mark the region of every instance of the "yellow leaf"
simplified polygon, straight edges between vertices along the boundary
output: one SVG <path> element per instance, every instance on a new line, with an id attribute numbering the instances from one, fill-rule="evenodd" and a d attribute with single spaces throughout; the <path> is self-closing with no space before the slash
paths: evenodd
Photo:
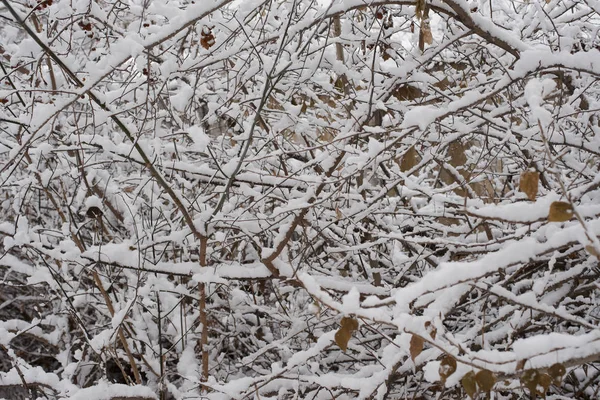
<path id="1" fill-rule="evenodd" d="M 519 190 L 527 195 L 530 201 L 534 201 L 537 195 L 539 183 L 539 173 L 536 171 L 525 171 L 521 174 L 520 181 Z"/>
<path id="2" fill-rule="evenodd" d="M 556 201 L 558 202 L 553 202 L 550 206 L 548 218 L 548 222 L 564 222 L 570 220 L 573 216 L 573 209 L 571 203 Z"/>
<path id="3" fill-rule="evenodd" d="M 412 361 L 414 362 L 416 357 L 422 352 L 424 344 L 424 341 L 420 336 L 416 335 L 412 335 L 410 342 L 410 353 Z"/>

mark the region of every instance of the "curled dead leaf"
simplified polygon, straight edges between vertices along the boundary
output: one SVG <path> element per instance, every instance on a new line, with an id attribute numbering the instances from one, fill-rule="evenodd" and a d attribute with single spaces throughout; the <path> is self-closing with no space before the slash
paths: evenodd
<path id="1" fill-rule="evenodd" d="M 428 331 L 432 339 L 435 340 L 437 332 L 437 329 L 434 327 L 430 321 L 426 321 L 424 325 L 426 330 Z"/>
<path id="2" fill-rule="evenodd" d="M 215 38 L 213 34 L 211 29 L 205 26 L 202 29 L 201 34 L 200 43 L 203 48 L 207 50 L 211 48 L 215 43 Z"/>
<path id="3" fill-rule="evenodd" d="M 351 337 L 351 332 L 346 329 L 342 328 L 340 328 L 336 333 L 334 337 L 336 343 L 340 348 L 341 350 L 345 352 L 347 350 L 347 346 L 349 341 Z"/>
<path id="4" fill-rule="evenodd" d="M 422 21 L 419 33 L 419 49 L 424 52 L 425 44 L 431 45 L 433 41 L 431 30 L 429 23 L 429 21 L 425 20 Z"/>
<path id="5" fill-rule="evenodd" d="M 430 45 L 433 43 L 433 39 L 429 21 L 425 21 L 424 20 L 421 26 L 421 30 L 423 34 L 423 39 L 425 43 L 425 44 Z"/>
<path id="6" fill-rule="evenodd" d="M 336 219 L 339 220 L 343 218 L 343 216 L 339 208 L 337 206 L 335 210 L 336 215 Z"/>
<path id="7" fill-rule="evenodd" d="M 86 212 L 86 216 L 89 218 L 93 219 L 97 219 L 101 218 L 103 214 L 102 210 L 98 207 L 94 206 L 90 206 Z"/>
<path id="8" fill-rule="evenodd" d="M 417 0 L 416 3 L 415 14 L 418 19 L 421 20 L 423 16 L 423 14 L 426 4 L 425 0 Z"/>
<path id="9" fill-rule="evenodd" d="M 335 333 L 334 339 L 337 345 L 345 352 L 347 348 L 348 343 L 351 338 L 353 332 L 358 329 L 358 321 L 355 319 L 347 317 L 343 317 L 340 323 L 341 325 L 340 329 Z"/>

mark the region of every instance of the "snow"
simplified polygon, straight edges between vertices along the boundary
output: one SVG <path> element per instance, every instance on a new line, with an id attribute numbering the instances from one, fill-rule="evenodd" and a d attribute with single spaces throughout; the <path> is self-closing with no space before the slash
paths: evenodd
<path id="1" fill-rule="evenodd" d="M 104 2 L 57 0 L 34 11 L 43 24 L 33 28 L 65 66 L 50 57 L 16 25 L 0 26 L 0 41 L 8 70 L 0 75 L 0 193 L 2 248 L 0 259 L 0 341 L 12 364 L 0 376 L 0 385 L 22 385 L 22 380 L 48 386 L 58 399 L 157 398 L 164 387 L 176 398 L 309 398 L 322 399 L 440 397 L 440 358 L 445 354 L 455 356 L 459 368 L 445 383 L 455 387 L 467 371 L 492 370 L 520 396 L 518 363 L 526 361 L 526 368 L 545 368 L 560 361 L 571 369 L 570 384 L 551 390 L 592 396 L 598 385 L 584 374 L 585 366 L 600 355 L 597 271 L 600 228 L 600 131 L 597 120 L 600 52 L 593 50 L 598 1 L 583 3 L 475 2 L 456 0 L 430 2 L 435 42 L 421 51 L 418 46 L 419 24 L 412 6 L 357 0 L 307 2 L 238 0 L 123 2 L 117 9 Z M 108 381 L 107 364 L 117 358 L 128 372 L 129 359 L 117 336 L 120 329 L 144 378 L 144 385 L 122 385 Z M 540 172 L 540 187 L 534 202 L 519 191 L 519 174 L 533 168 Z M 567 199 L 574 204 L 577 219 L 548 223 L 550 204 Z M 344 316 L 360 321 L 344 352 L 334 338 Z M 460 142 L 466 146 L 464 165 L 451 165 L 448 145 Z M 399 102 L 396 89 L 417 86 L 424 96 Z M 424 338 L 424 347 L 413 363 L 409 346 L 414 335 Z M 412 147 L 420 161 L 406 170 L 400 161 Z M 102 209 L 102 225 L 85 216 L 91 207 Z M 349 91 L 343 95 L 335 83 L 342 74 L 349 80 Z M 381 125 L 366 120 L 374 110 L 384 111 Z M 23 352 L 18 343 L 25 339 L 41 353 Z M 209 30 L 216 41 L 210 48 L 202 41 Z M 208 350 L 208 373 L 203 372 L 203 346 Z M 466 181 L 458 183 L 446 178 L 443 169 Z M 200 305 L 199 282 L 206 292 L 206 305 Z M 332 35 L 332 22 L 341 24 L 341 36 Z M 48 356 L 56 365 L 33 366 Z M 17 5 L 20 16 L 32 11 Z M 209 326 L 200 322 L 206 310 Z"/>
<path id="2" fill-rule="evenodd" d="M 464 282 L 475 280 L 518 263 L 526 263 L 553 248 L 559 248 L 570 243 L 584 231 L 580 225 L 574 225 L 557 232 L 547 238 L 546 243 L 541 243 L 532 238 L 527 238 L 507 244 L 501 250 L 488 254 L 473 262 L 463 262 L 441 263 L 436 270 L 428 273 L 418 282 L 396 291 L 393 296 L 399 309 L 407 309 L 409 303 L 427 293 Z M 595 234 L 600 234 L 600 221 L 595 221 L 589 226 Z"/>
<path id="3" fill-rule="evenodd" d="M 472 215 L 485 219 L 492 219 L 517 223 L 532 223 L 538 221 L 547 219 L 551 202 L 561 201 L 561 196 L 555 193 L 549 193 L 542 197 L 538 197 L 535 202 L 519 202 L 496 205 L 487 205 L 479 207 L 467 207 L 467 212 Z"/>
<path id="4" fill-rule="evenodd" d="M 542 80 L 536 79 L 531 79 L 527 84 L 524 91 L 525 98 L 531 108 L 531 111 L 534 119 L 539 121 L 545 126 L 549 126 L 553 119 L 552 113 L 544 108 L 543 108 L 542 103 L 545 97 L 547 97 L 556 87 L 556 83 L 551 79 L 546 79 Z"/>
<path id="5" fill-rule="evenodd" d="M 201 127 L 195 125 L 188 128 L 188 132 L 194 144 L 192 148 L 196 151 L 205 152 L 207 151 L 207 148 L 210 142 L 210 138 L 208 136 Z"/>
<path id="6" fill-rule="evenodd" d="M 130 397 L 138 399 L 150 400 L 159 399 L 154 390 L 146 386 L 138 385 L 130 386 L 122 384 L 115 384 L 106 382 L 102 382 L 98 384 L 87 388 L 81 389 L 73 395 L 67 398 L 70 400 L 110 400 L 121 397 L 125 398 Z"/>

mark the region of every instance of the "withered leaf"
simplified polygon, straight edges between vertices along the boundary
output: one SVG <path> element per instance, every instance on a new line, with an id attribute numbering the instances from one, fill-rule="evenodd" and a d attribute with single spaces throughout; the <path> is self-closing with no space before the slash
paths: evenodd
<path id="1" fill-rule="evenodd" d="M 586 251 L 592 255 L 600 259 L 600 252 L 596 250 L 596 248 L 592 245 L 586 245 L 585 247 Z"/>
<path id="2" fill-rule="evenodd" d="M 443 383 L 445 383 L 446 379 L 450 376 L 456 371 L 457 367 L 457 363 L 455 358 L 450 355 L 446 355 L 442 358 L 439 369 L 439 374 Z"/>
<path id="3" fill-rule="evenodd" d="M 535 395 L 538 382 L 538 378 L 539 374 L 536 370 L 526 370 L 523 374 L 520 379 L 521 383 L 529 390 L 533 397 L 534 394 Z"/>
<path id="4" fill-rule="evenodd" d="M 433 43 L 433 39 L 430 26 L 429 21 L 423 21 L 421 27 L 421 32 L 423 36 L 423 42 L 428 45 L 430 45 Z"/>
<path id="5" fill-rule="evenodd" d="M 415 166 L 416 166 L 418 162 L 417 157 L 418 159 L 418 155 L 416 150 L 414 146 L 411 146 L 402 157 L 402 159 L 400 165 L 400 170 L 403 172 L 407 171 L 411 169 Z"/>
<path id="6" fill-rule="evenodd" d="M 341 350 L 345 352 L 347 350 L 347 346 L 349 341 L 351 337 L 351 332 L 343 327 L 336 332 L 336 333 L 334 337 L 336 343 L 340 348 Z"/>
<path id="7" fill-rule="evenodd" d="M 538 385 L 542 387 L 543 389 L 543 394 L 545 394 L 552 383 L 552 379 L 550 375 L 545 373 L 538 375 Z"/>
<path id="8" fill-rule="evenodd" d="M 554 383 L 558 386 L 561 382 L 563 377 L 566 373 L 566 369 L 564 365 L 560 363 L 556 363 L 551 366 L 548 370 L 548 374 L 553 378 Z"/>
<path id="9" fill-rule="evenodd" d="M 215 43 L 215 38 L 213 34 L 211 29 L 205 26 L 202 30 L 201 32 L 200 43 L 203 48 L 207 50 L 211 48 Z"/>
<path id="10" fill-rule="evenodd" d="M 426 329 L 429 333 L 433 340 L 435 340 L 437 332 L 437 330 L 432 324 L 430 321 L 426 321 L 425 324 L 424 323 Z"/>
<path id="11" fill-rule="evenodd" d="M 466 374 L 465 374 L 461 380 L 461 385 L 462 383 L 463 388 L 467 394 L 471 399 L 474 399 L 476 395 L 477 391 L 477 385 L 475 377 L 475 372 L 471 371 Z"/>
<path id="12" fill-rule="evenodd" d="M 336 207 L 335 211 L 336 215 L 336 219 L 339 220 L 343 218 L 343 216 L 339 208 L 340 207 Z"/>
<path id="13" fill-rule="evenodd" d="M 340 323 L 341 327 L 336 333 L 334 337 L 336 344 L 345 352 L 347 348 L 348 343 L 351 337 L 353 332 L 358 329 L 358 322 L 356 319 L 348 317 L 343 317 Z"/>
<path id="14" fill-rule="evenodd" d="M 486 392 L 490 392 L 496 382 L 496 377 L 491 371 L 487 370 L 481 370 L 475 375 L 475 379 L 479 387 L 482 390 Z"/>
<path id="15" fill-rule="evenodd" d="M 356 319 L 348 317 L 343 317 L 340 323 L 342 327 L 343 328 L 348 329 L 351 333 L 354 331 L 358 329 L 358 322 Z"/>
<path id="16" fill-rule="evenodd" d="M 527 195 L 529 200 L 534 201 L 536 198 L 538 192 L 539 182 L 539 172 L 535 171 L 524 171 L 520 177 L 519 190 Z"/>
<path id="17" fill-rule="evenodd" d="M 382 280 L 381 273 L 377 272 L 374 272 L 373 275 L 373 285 L 378 287 L 381 286 L 382 286 Z"/>
<path id="18" fill-rule="evenodd" d="M 424 345 L 424 341 L 421 336 L 415 335 L 413 334 L 410 341 L 410 353 L 412 361 L 414 362 L 417 356 L 422 352 Z"/>
<path id="19" fill-rule="evenodd" d="M 89 218 L 94 219 L 98 219 L 102 217 L 103 213 L 99 207 L 95 206 L 90 206 L 92 207 L 89 207 L 86 213 L 86 216 Z"/>
<path id="20" fill-rule="evenodd" d="M 564 222 L 570 220 L 573 216 L 573 208 L 571 204 L 566 202 L 557 201 L 552 203 L 551 203 L 549 211 L 548 220 L 550 222 Z"/>
<path id="21" fill-rule="evenodd" d="M 425 0 L 417 0 L 416 3 L 415 15 L 419 20 L 422 19 L 423 15 L 423 13 L 426 3 L 425 5 Z"/>

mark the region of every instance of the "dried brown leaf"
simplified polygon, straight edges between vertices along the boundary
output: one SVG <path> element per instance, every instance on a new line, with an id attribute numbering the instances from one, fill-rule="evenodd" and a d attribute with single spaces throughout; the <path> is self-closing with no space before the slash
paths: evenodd
<path id="1" fill-rule="evenodd" d="M 573 216 L 573 208 L 571 204 L 566 202 L 556 201 L 551 204 L 549 209 L 548 222 L 564 222 L 570 220 Z"/>
<path id="2" fill-rule="evenodd" d="M 418 164 L 418 154 L 414 146 L 411 146 L 402 157 L 402 159 L 400 165 L 400 170 L 403 172 L 407 171 L 411 169 Z"/>
<path id="3" fill-rule="evenodd" d="M 102 217 L 103 216 L 103 212 L 102 211 L 99 207 L 94 206 L 90 206 L 92 207 L 89 207 L 86 213 L 86 216 L 89 218 L 94 219 L 98 219 Z"/>
<path id="4" fill-rule="evenodd" d="M 377 272 L 373 272 L 373 285 L 378 287 L 381 286 L 382 286 L 382 282 L 381 273 Z"/>
<path id="5" fill-rule="evenodd" d="M 425 0 L 417 0 L 416 3 L 416 5 L 415 14 L 418 19 L 421 20 L 423 16 L 423 12 L 425 8 L 426 3 Z"/>
<path id="6" fill-rule="evenodd" d="M 202 31 L 201 32 L 200 43 L 203 48 L 207 50 L 211 48 L 215 43 L 215 38 L 213 34 L 211 29 L 207 27 L 203 27 Z"/>
<path id="7" fill-rule="evenodd" d="M 548 370 L 548 374 L 553 378 L 554 384 L 558 386 L 561 382 L 563 377 L 566 373 L 566 369 L 564 365 L 560 363 L 556 363 L 551 366 Z"/>
<path id="8" fill-rule="evenodd" d="M 520 181 L 519 190 L 527 195 L 529 200 L 534 201 L 536 198 L 538 192 L 539 180 L 539 172 L 535 171 L 525 171 L 521 174 Z"/>
<path id="9" fill-rule="evenodd" d="M 423 42 L 428 45 L 430 45 L 433 43 L 433 39 L 431 30 L 430 25 L 428 21 L 423 21 L 422 25 L 421 26 L 421 30 L 423 37 Z"/>
<path id="10" fill-rule="evenodd" d="M 341 350 L 345 352 L 347 350 L 347 346 L 349 341 L 351 337 L 351 332 L 343 327 L 336 332 L 336 333 L 334 337 L 336 343 L 340 348 Z"/>
<path id="11" fill-rule="evenodd" d="M 463 388 L 467 394 L 471 399 L 474 399 L 477 393 L 477 385 L 475 377 L 475 372 L 471 371 L 466 374 L 465 374 L 461 380 L 461 385 L 462 383 Z"/>
<path id="12" fill-rule="evenodd" d="M 600 259 L 600 254 L 593 245 L 586 245 L 585 247 L 586 251 L 592 255 Z"/>
<path id="13" fill-rule="evenodd" d="M 538 375 L 538 379 L 537 384 L 543 388 L 543 393 L 541 393 L 545 395 L 545 394 L 552 383 L 552 377 L 548 374 L 544 373 Z"/>
<path id="14" fill-rule="evenodd" d="M 433 340 L 435 340 L 437 332 L 437 330 L 432 324 L 430 321 L 426 321 L 424 325 L 426 330 L 428 331 Z"/>
<path id="15" fill-rule="evenodd" d="M 347 329 L 351 333 L 356 330 L 358 329 L 358 322 L 356 319 L 348 317 L 343 317 L 340 323 L 342 327 L 343 328 Z"/>
<path id="16" fill-rule="evenodd" d="M 424 96 L 424 94 L 422 90 L 414 86 L 408 85 L 401 85 L 394 90 L 393 95 L 396 98 L 401 101 L 412 101 Z"/>
<path id="17" fill-rule="evenodd" d="M 416 358 L 422 351 L 424 346 L 424 342 L 423 338 L 417 335 L 412 335 L 410 342 L 410 353 L 412 361 L 414 362 Z"/>
<path id="18" fill-rule="evenodd" d="M 343 218 L 343 216 L 339 208 L 337 206 L 335 210 L 336 215 L 336 219 L 339 220 Z"/>
<path id="19" fill-rule="evenodd" d="M 439 369 L 439 374 L 443 383 L 445 383 L 446 379 L 450 376 L 456 371 L 457 367 L 457 363 L 455 358 L 450 355 L 445 355 L 441 361 Z"/>
<path id="20" fill-rule="evenodd" d="M 345 352 L 347 348 L 348 343 L 351 338 L 353 332 L 358 329 L 358 322 L 356 319 L 348 317 L 343 317 L 340 323 L 341 327 L 336 333 L 334 337 L 336 344 Z"/>
<path id="21" fill-rule="evenodd" d="M 486 392 L 490 392 L 496 382 L 496 377 L 491 371 L 487 370 L 481 370 L 475 375 L 475 379 L 479 387 L 482 390 Z"/>
<path id="22" fill-rule="evenodd" d="M 520 379 L 522 384 L 529 390 L 532 395 L 532 397 L 535 395 L 538 382 L 538 378 L 539 374 L 536 370 L 526 370 L 523 374 Z"/>

